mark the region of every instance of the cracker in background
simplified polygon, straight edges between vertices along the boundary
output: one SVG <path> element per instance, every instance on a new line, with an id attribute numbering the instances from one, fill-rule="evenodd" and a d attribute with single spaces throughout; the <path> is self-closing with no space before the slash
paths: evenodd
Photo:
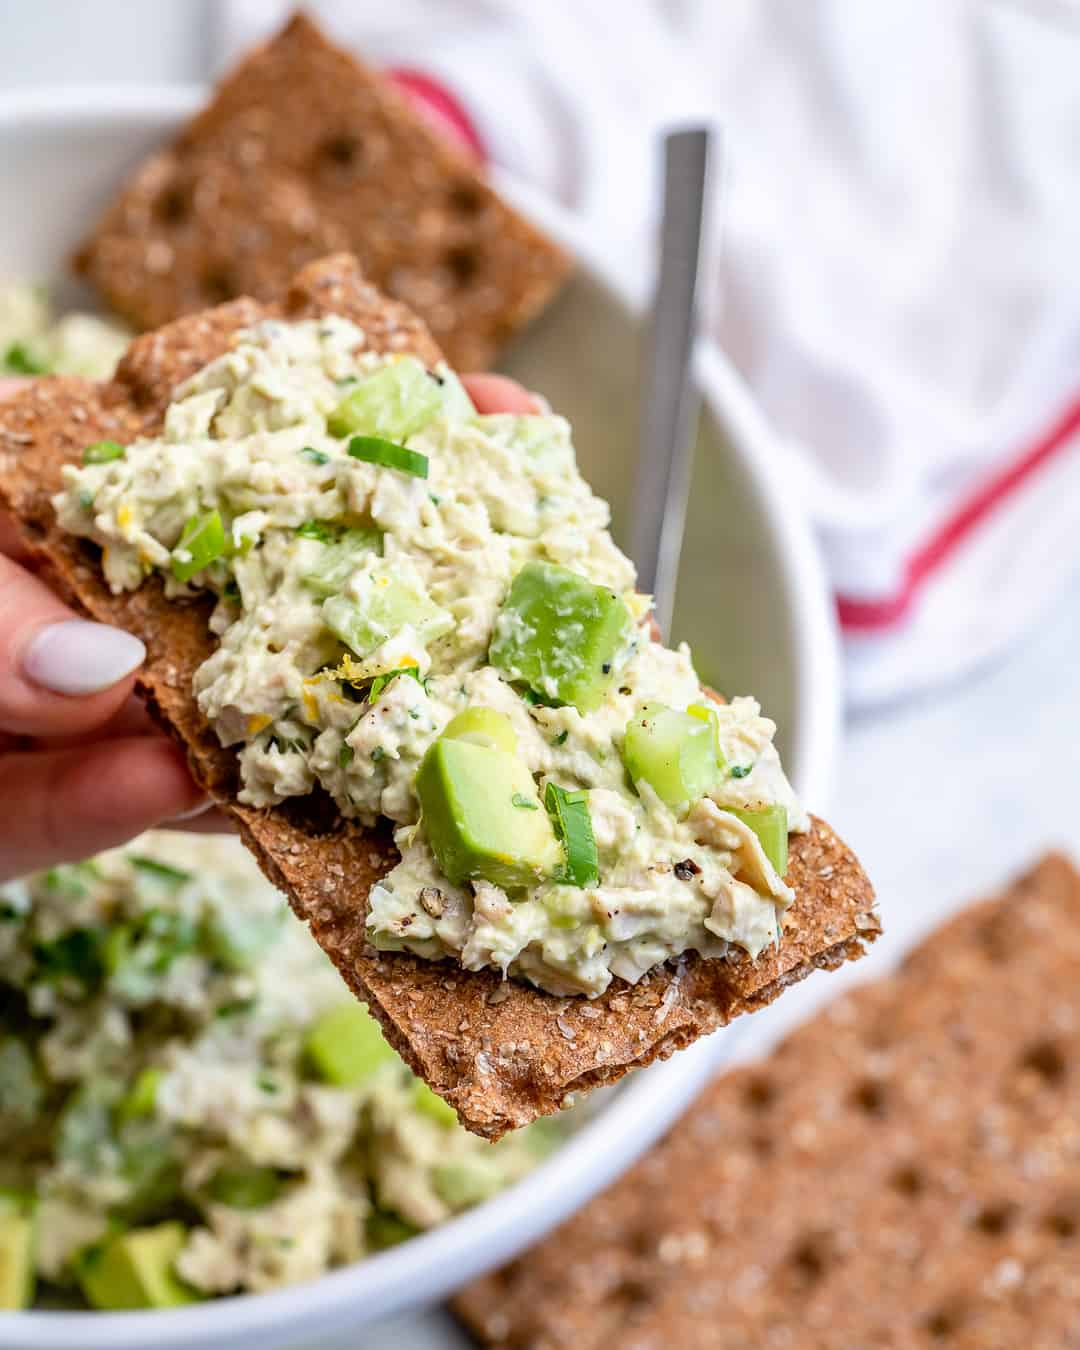
<path id="1" fill-rule="evenodd" d="M 120 316 L 142 331 L 240 296 L 274 300 L 303 264 L 342 249 L 355 253 L 370 280 L 422 316 L 456 370 L 487 368 L 502 345 L 549 302 L 570 270 L 562 251 L 497 196 L 462 150 L 429 126 L 389 81 L 328 41 L 307 16 L 298 13 L 276 37 L 247 56 L 221 84 L 209 105 L 167 147 L 151 156 L 135 172 L 77 255 L 76 266 Z"/>
<path id="2" fill-rule="evenodd" d="M 456 1309 L 484 1346 L 518 1350 L 752 1350 L 868 1350 L 879 1347 L 1038 1350 L 1080 1345 L 1080 877 L 1066 860 L 1051 855 L 998 897 L 949 922 L 918 949 L 895 977 L 846 996 L 788 1039 L 768 1060 L 720 1078 L 658 1148 L 584 1211 L 507 1269 L 474 1284 L 459 1297 Z"/>
<path id="3" fill-rule="evenodd" d="M 164 599 L 160 578 L 151 576 L 137 591 L 113 596 L 101 575 L 97 548 L 59 529 L 51 502 L 65 462 L 79 460 L 86 444 L 156 434 L 176 384 L 224 352 L 237 331 L 275 313 L 292 319 L 338 313 L 356 322 L 374 351 L 410 351 L 430 366 L 439 360 L 438 350 L 420 320 L 364 282 L 354 259 L 340 255 L 308 266 L 298 275 L 283 305 L 268 306 L 244 299 L 183 319 L 134 341 L 110 383 L 59 377 L 41 379 L 0 405 L 0 508 L 9 511 L 46 578 L 71 602 L 95 619 L 125 627 L 144 640 L 149 654 L 136 686 L 159 721 L 186 748 L 195 777 L 233 819 L 270 880 L 284 891 L 358 997 L 368 1002 L 389 1039 L 413 1069 L 454 1106 L 467 1129 L 492 1138 L 559 1108 L 571 1093 L 615 1081 L 628 1071 L 669 1055 L 743 1013 L 761 1007 L 810 972 L 858 957 L 880 930 L 870 883 L 847 846 L 820 820 L 808 834 L 792 836 L 787 879 L 798 897 L 784 916 L 783 942 L 752 961 L 738 948 L 719 961 L 692 955 L 649 973 L 632 988 L 618 980 L 598 999 L 555 998 L 530 985 L 402 954 L 379 954 L 365 942 L 367 892 L 398 860 L 388 830 L 370 831 L 340 818 L 327 794 L 314 792 L 265 811 L 239 805 L 236 751 L 222 748 L 191 693 L 193 673 L 217 645 L 208 628 L 209 597 L 187 603 Z"/>

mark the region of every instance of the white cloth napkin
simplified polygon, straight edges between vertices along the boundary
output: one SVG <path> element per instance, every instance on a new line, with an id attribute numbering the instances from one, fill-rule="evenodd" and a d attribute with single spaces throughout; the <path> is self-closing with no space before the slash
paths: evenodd
<path id="1" fill-rule="evenodd" d="M 890 700 L 962 674 L 1006 649 L 1055 599 L 1080 556 L 1080 11 L 1070 0 L 527 0 L 325 0 L 311 8 L 335 35 L 380 63 L 426 71 L 457 100 L 491 159 L 538 184 L 584 215 L 619 264 L 640 274 L 648 265 L 655 204 L 657 131 L 687 118 L 713 118 L 724 128 L 726 153 L 706 294 L 706 326 L 745 376 L 775 430 L 792 486 L 814 517 L 834 582 L 846 638 L 850 697 L 861 704 Z M 287 7 L 272 0 L 226 0 L 224 52 L 228 58 L 282 19 Z"/>

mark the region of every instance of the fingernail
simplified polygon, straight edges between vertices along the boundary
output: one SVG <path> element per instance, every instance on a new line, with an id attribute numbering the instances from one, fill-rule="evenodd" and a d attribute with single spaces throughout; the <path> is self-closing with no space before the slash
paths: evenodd
<path id="1" fill-rule="evenodd" d="M 213 807 L 214 803 L 213 798 L 207 798 L 194 807 L 181 813 L 169 818 L 168 823 L 170 824 L 178 822 L 186 821 L 205 813 Z"/>
<path id="2" fill-rule="evenodd" d="M 50 625 L 36 634 L 23 656 L 22 671 L 28 680 L 51 691 L 69 695 L 85 695 L 108 688 L 141 665 L 146 655 L 144 644 L 136 637 L 120 629 L 104 624 L 74 619 Z"/>

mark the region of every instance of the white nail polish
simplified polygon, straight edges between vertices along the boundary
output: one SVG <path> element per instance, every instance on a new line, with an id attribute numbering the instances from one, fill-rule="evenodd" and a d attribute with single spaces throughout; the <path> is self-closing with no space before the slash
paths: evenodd
<path id="1" fill-rule="evenodd" d="M 215 804 L 212 798 L 208 797 L 194 807 L 188 810 L 178 814 L 168 819 L 166 823 L 172 824 L 189 820 L 199 816 L 210 810 Z"/>
<path id="2" fill-rule="evenodd" d="M 120 629 L 94 622 L 73 619 L 51 625 L 38 632 L 27 648 L 22 661 L 22 673 L 30 681 L 51 691 L 69 695 L 85 695 L 108 688 L 141 665 L 146 655 L 145 647 L 139 639 Z"/>

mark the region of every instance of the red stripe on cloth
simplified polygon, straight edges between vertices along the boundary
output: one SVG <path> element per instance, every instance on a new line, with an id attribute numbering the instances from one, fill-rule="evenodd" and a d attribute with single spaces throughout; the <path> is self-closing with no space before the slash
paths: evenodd
<path id="1" fill-rule="evenodd" d="M 431 115 L 436 124 L 465 146 L 481 161 L 487 161 L 487 150 L 475 124 L 462 104 L 447 87 L 424 72 L 410 68 L 395 68 L 388 72 L 392 81 L 427 113 Z"/>
<path id="2" fill-rule="evenodd" d="M 890 596 L 874 599 L 837 595 L 836 604 L 840 624 L 848 631 L 868 631 L 890 627 L 906 615 L 926 582 L 952 555 L 968 535 L 1012 495 L 1039 468 L 1067 445 L 1075 432 L 1080 431 L 1080 398 L 1076 399 L 1044 436 L 1017 458 L 988 479 L 945 520 L 918 551 L 908 559 L 900 587 Z"/>

